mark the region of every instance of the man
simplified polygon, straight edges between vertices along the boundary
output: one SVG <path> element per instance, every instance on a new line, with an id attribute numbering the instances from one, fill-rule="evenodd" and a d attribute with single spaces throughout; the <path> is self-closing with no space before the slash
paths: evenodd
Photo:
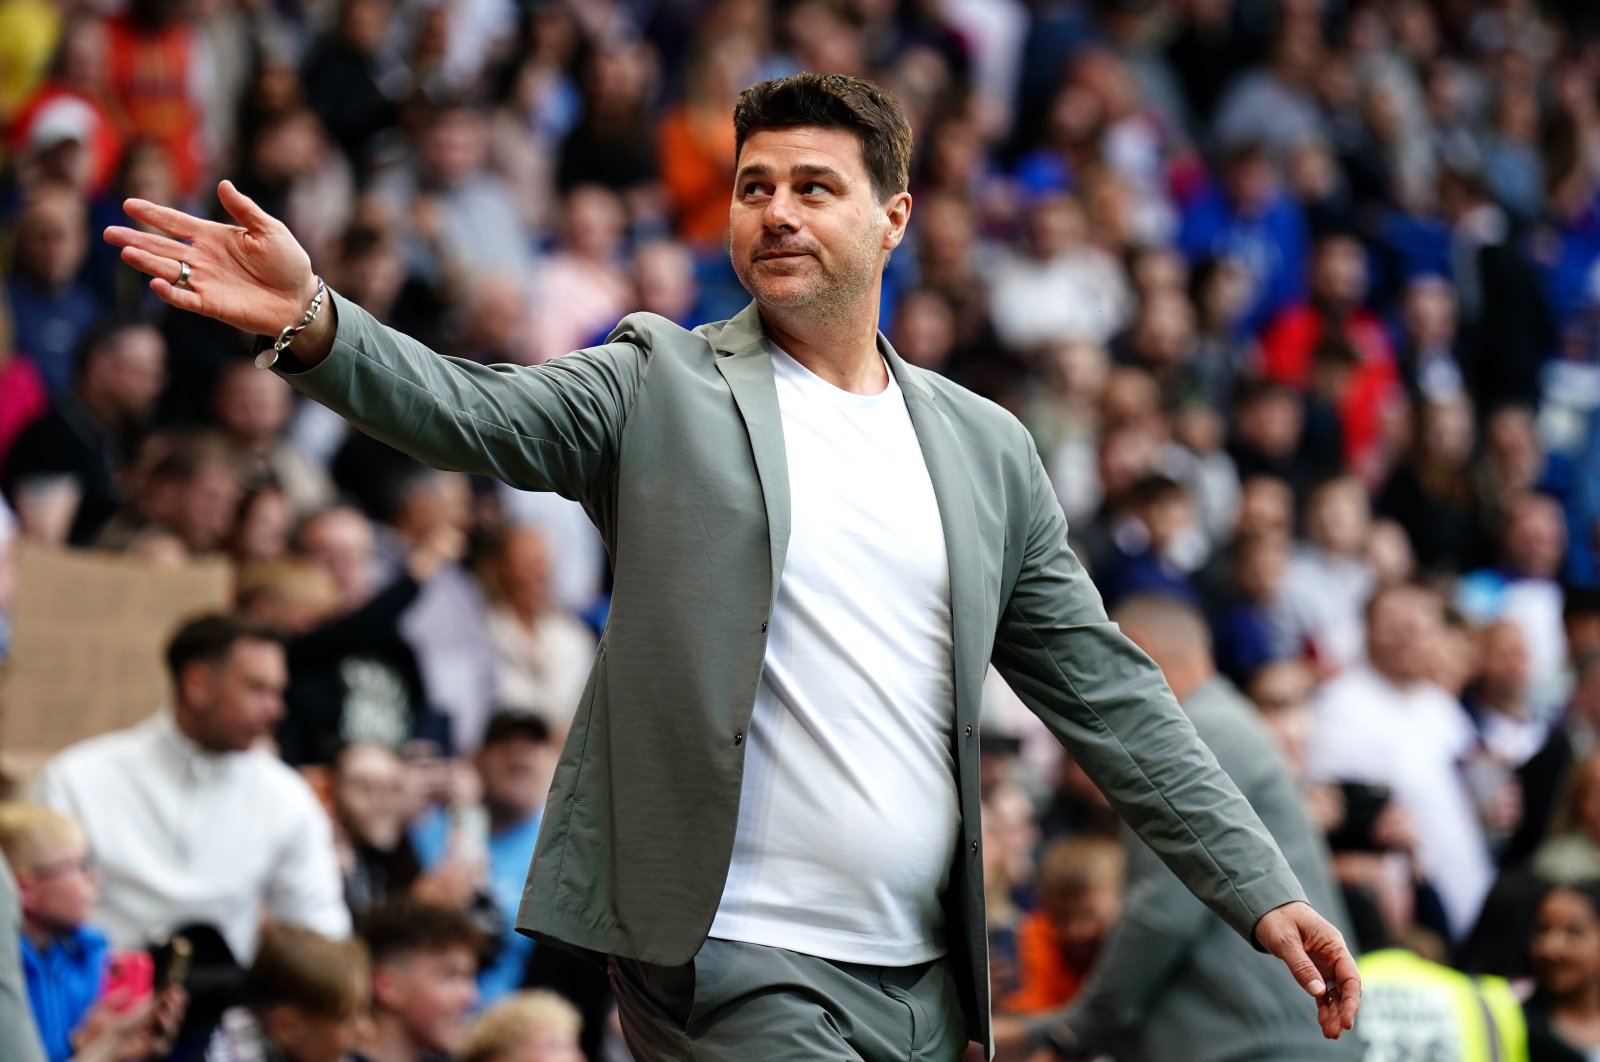
<path id="1" fill-rule="evenodd" d="M 491 897 L 505 916 L 508 932 L 493 962 L 480 971 L 478 982 L 484 1003 L 493 1002 L 522 986 L 534 944 L 528 937 L 509 931 L 521 898 L 522 886 L 535 846 L 555 758 L 548 725 L 539 717 L 530 713 L 502 710 L 490 717 L 475 762 L 483 787 L 483 808 L 487 818 L 487 864 Z M 424 868 L 432 869 L 451 854 L 451 824 L 446 813 L 438 809 L 418 824 L 412 835 Z"/>
<path id="2" fill-rule="evenodd" d="M 1185 890 L 1181 882 L 1143 845 L 1135 845 L 1130 854 L 1122 917 L 1101 950 L 1089 980 L 1070 1006 L 1032 1024 L 1061 1056 L 1075 1058 L 1111 1054 L 1123 1062 L 1263 1062 L 1361 1058 L 1360 1047 L 1348 1040 L 1332 1044 L 1318 1037 L 1307 1019 L 1307 1005 L 1293 985 Z M 1307 819 L 1291 774 L 1249 702 L 1214 668 L 1209 637 L 1201 616 L 1183 603 L 1149 594 L 1129 598 L 1113 615 L 1126 635 L 1152 656 L 1199 733 L 1264 822 L 1320 911 L 1340 911 L 1323 843 Z"/>
<path id="3" fill-rule="evenodd" d="M 71 389 L 54 400 L 48 412 L 20 434 L 8 455 L 0 482 L 27 536 L 79 546 L 89 546 L 122 503 L 117 481 L 127 436 L 149 419 L 164 386 L 166 350 L 159 333 L 146 324 L 115 325 L 87 340 L 79 354 Z"/>
<path id="4" fill-rule="evenodd" d="M 1427 589 L 1403 585 L 1379 589 L 1367 606 L 1367 661 L 1350 667 L 1318 691 L 1307 764 L 1313 781 L 1352 781 L 1391 787 L 1395 802 L 1416 821 L 1420 867 L 1440 893 L 1453 934 L 1460 938 L 1472 927 L 1492 880 L 1492 867 L 1483 831 L 1459 765 L 1478 745 L 1473 723 L 1458 700 L 1428 677 L 1434 642 L 1444 636 L 1440 603 Z"/>
<path id="5" fill-rule="evenodd" d="M 135 727 L 95 737 L 66 749 L 47 764 L 38 783 L 39 800 L 81 822 L 104 877 L 96 920 L 118 948 L 141 948 L 153 937 L 193 921 L 215 925 L 240 963 L 252 959 L 263 917 L 300 924 L 338 938 L 350 932 L 329 821 L 306 782 L 261 746 L 281 717 L 286 668 L 283 649 L 271 634 L 231 615 L 206 615 L 184 624 L 167 644 L 166 661 L 173 688 L 172 708 Z"/>
<path id="6" fill-rule="evenodd" d="M 617 575 L 607 631 L 552 787 L 518 928 L 609 959 L 627 1038 L 638 1057 L 763 1058 L 954 1058 L 989 1033 L 978 801 L 980 691 L 989 660 L 1063 741 L 1127 819 L 1236 930 L 1292 963 L 1331 1037 L 1354 1022 L 1359 982 L 1338 931 L 1311 910 L 1280 853 L 1170 697 L 1157 669 L 1109 624 L 1083 569 L 1065 545 L 1066 525 L 1028 434 L 1014 418 L 934 375 L 909 368 L 875 332 L 883 266 L 906 234 L 911 133 L 901 109 L 879 89 L 850 77 L 804 74 L 747 88 L 734 111 L 739 163 L 730 209 L 732 263 L 756 302 L 734 319 L 689 332 L 649 314 L 626 317 L 608 344 L 517 371 L 441 359 L 334 294 L 284 359 L 293 383 L 381 438 L 433 463 L 579 499 L 604 535 Z M 225 182 L 220 193 L 243 227 L 224 227 L 137 200 L 127 209 L 187 243 L 116 226 L 106 232 L 164 299 L 265 336 L 302 319 L 318 286 L 305 255 L 286 230 Z M 908 1002 L 932 1020 L 909 1023 Z"/>
<path id="7" fill-rule="evenodd" d="M 376 909 L 361 921 L 360 932 L 372 960 L 372 1016 L 369 1041 L 359 1055 L 373 1062 L 448 1062 L 462 1046 L 468 1031 L 468 1017 L 477 1000 L 475 976 L 480 936 L 470 919 L 460 911 L 404 899 Z"/>

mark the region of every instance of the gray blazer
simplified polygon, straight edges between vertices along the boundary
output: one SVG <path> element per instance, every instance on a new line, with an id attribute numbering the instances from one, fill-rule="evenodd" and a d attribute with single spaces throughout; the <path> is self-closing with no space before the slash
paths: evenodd
<path id="1" fill-rule="evenodd" d="M 604 538 L 616 574 L 610 617 L 553 783 L 517 925 L 525 933 L 581 950 L 663 964 L 685 963 L 698 951 L 717 909 L 731 857 L 748 726 L 791 523 L 782 423 L 766 339 L 754 304 L 732 319 L 687 330 L 651 313 L 626 316 L 606 343 L 533 367 L 485 366 L 437 355 L 335 294 L 338 322 L 331 356 L 308 371 L 285 374 L 299 390 L 347 417 L 363 430 L 435 466 L 492 476 L 525 490 L 552 490 L 582 504 Z M 1124 818 L 1227 923 L 1247 938 L 1262 914 L 1303 894 L 1274 842 L 1176 705 L 1157 668 L 1107 621 L 1099 596 L 1066 542 L 1066 523 L 1027 432 L 1009 413 L 932 373 L 907 365 L 880 335 L 878 343 L 902 389 L 936 493 L 948 550 L 954 634 L 955 723 L 951 733 L 964 819 L 947 892 L 951 947 L 974 1039 L 988 1040 L 989 1014 L 979 815 L 979 714 L 981 685 L 990 660 L 1101 786 Z"/>
<path id="2" fill-rule="evenodd" d="M 1268 1059 L 1292 1059 L 1296 1062 L 1356 1062 L 1363 1053 L 1354 1036 L 1325 1041 L 1315 1019 L 1315 1003 L 1275 959 L 1257 953 L 1201 905 L 1147 846 L 1133 842 L 1123 912 L 1081 993 L 1064 1012 L 1042 1022 L 1075 1057 L 1110 1053 L 1121 1062 L 1257 1062 Z M 1346 916 L 1331 875 L 1325 845 L 1307 818 L 1298 789 L 1253 708 L 1227 680 L 1219 677 L 1193 691 L 1182 703 L 1198 732 L 1270 830 L 1318 911 L 1346 931 Z"/>
<path id="3" fill-rule="evenodd" d="M 10 1062 L 45 1062 L 45 1055 L 30 1006 L 21 957 L 21 911 L 13 873 L 4 855 L 0 852 L 0 1058 Z"/>

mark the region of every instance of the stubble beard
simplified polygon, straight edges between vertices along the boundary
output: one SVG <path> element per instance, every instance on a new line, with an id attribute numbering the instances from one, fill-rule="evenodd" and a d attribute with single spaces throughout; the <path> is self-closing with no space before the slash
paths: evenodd
<path id="1" fill-rule="evenodd" d="M 820 319 L 836 316 L 839 311 L 852 307 L 877 284 L 879 255 L 877 232 L 869 229 L 850 247 L 840 269 L 829 268 L 819 256 L 812 255 L 816 268 L 808 283 L 795 290 L 779 295 L 773 292 L 759 262 L 733 263 L 740 281 L 763 308 L 781 311 L 789 318 Z"/>

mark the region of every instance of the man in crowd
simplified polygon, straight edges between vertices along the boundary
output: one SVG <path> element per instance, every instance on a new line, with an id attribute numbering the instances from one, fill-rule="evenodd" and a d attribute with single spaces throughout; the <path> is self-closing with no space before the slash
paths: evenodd
<path id="1" fill-rule="evenodd" d="M 307 784 L 263 746 L 281 716 L 286 670 L 284 651 L 273 635 L 236 617 L 212 613 L 185 623 L 167 644 L 166 663 L 172 686 L 172 705 L 141 725 L 92 738 L 66 749 L 47 764 L 38 782 L 38 799 L 81 823 L 105 878 L 96 920 L 116 947 L 133 948 L 181 925 L 199 922 L 215 926 L 239 963 L 253 958 L 263 917 L 301 924 L 336 938 L 349 933 L 329 820 Z"/>
<path id="2" fill-rule="evenodd" d="M 1483 831 L 1459 765 L 1477 745 L 1476 731 L 1462 704 L 1428 677 L 1433 643 L 1443 636 L 1441 606 L 1435 595 L 1420 587 L 1402 585 L 1379 589 L 1367 606 L 1367 661 L 1353 666 L 1318 690 L 1307 764 L 1313 780 L 1359 782 L 1391 787 L 1395 802 L 1417 822 L 1421 869 L 1439 891 L 1455 936 L 1469 931 L 1492 881 L 1492 867 Z"/>
<path id="3" fill-rule="evenodd" d="M 1066 543 L 1065 521 L 1025 428 L 1003 411 L 899 359 L 877 333 L 883 270 L 910 222 L 911 127 L 899 105 L 875 85 L 839 75 L 802 74 L 749 87 L 734 110 L 739 168 L 730 202 L 733 265 L 756 302 L 734 319 L 689 332 L 652 315 L 629 316 L 606 344 L 514 373 L 439 357 L 324 290 L 290 232 L 225 181 L 222 202 L 241 224 L 226 227 L 135 199 L 126 208 L 168 236 L 114 226 L 106 235 L 169 302 L 265 336 L 307 319 L 281 367 L 301 390 L 428 462 L 578 498 L 606 537 L 617 575 L 608 632 L 554 786 L 518 928 L 609 959 L 626 1037 L 639 1058 L 747 1059 L 752 1043 L 783 1044 L 792 1059 L 960 1057 L 970 1039 L 989 1039 L 978 785 L 980 688 L 989 659 L 1159 853 L 1241 935 L 1284 959 L 1317 1006 L 1323 1034 L 1335 1039 L 1354 1022 L 1360 983 L 1339 932 L 1309 906 L 1283 855 L 1177 707 L 1158 670 L 1106 620 L 1098 596 Z M 933 1020 L 908 1027 L 907 995 Z"/>
<path id="4" fill-rule="evenodd" d="M 474 977 L 481 940 L 468 916 L 456 910 L 407 900 L 377 908 L 362 921 L 359 932 L 366 944 L 372 963 L 372 1029 L 362 1054 L 372 1062 L 445 1062 L 461 1048 L 468 1031 L 468 1017 L 478 997 Z"/>

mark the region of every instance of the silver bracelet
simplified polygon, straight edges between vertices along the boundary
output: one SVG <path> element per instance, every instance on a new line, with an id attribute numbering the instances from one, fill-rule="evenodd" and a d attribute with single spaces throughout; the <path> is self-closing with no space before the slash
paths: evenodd
<path id="1" fill-rule="evenodd" d="M 276 362 L 280 354 L 313 322 L 320 312 L 326 293 L 325 283 L 321 277 L 316 275 L 316 290 L 299 324 L 286 326 L 281 330 L 272 347 L 259 353 L 254 361 L 259 369 L 270 369 Z"/>

